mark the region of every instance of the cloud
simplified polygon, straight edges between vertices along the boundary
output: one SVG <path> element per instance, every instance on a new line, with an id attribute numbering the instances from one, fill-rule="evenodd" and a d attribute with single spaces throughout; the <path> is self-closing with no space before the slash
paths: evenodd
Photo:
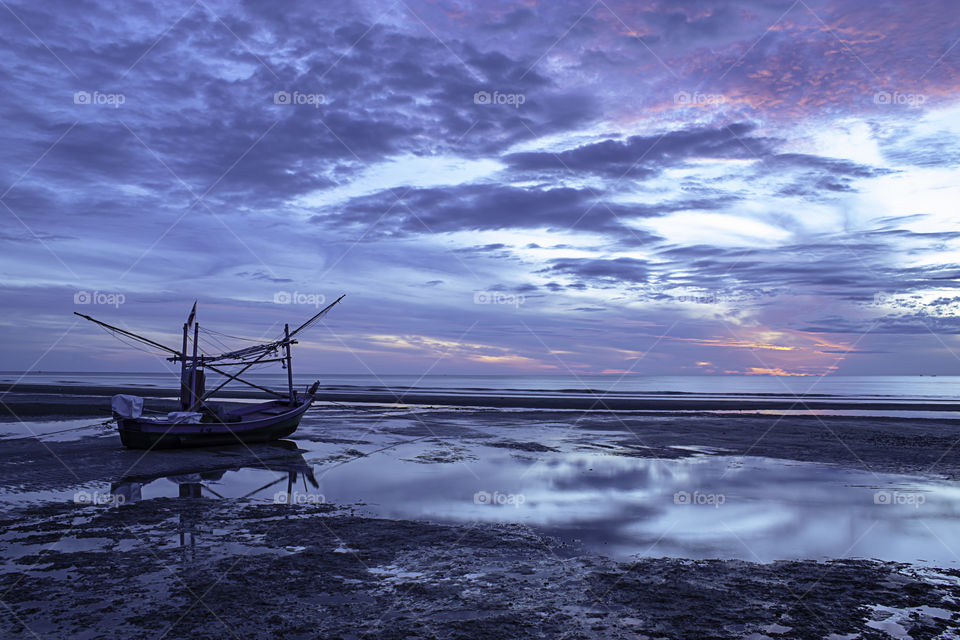
<path id="1" fill-rule="evenodd" d="M 126 292 L 125 318 L 161 330 L 151 316 L 197 296 L 231 312 L 220 318 L 250 328 L 291 315 L 270 306 L 276 285 L 303 292 L 351 292 L 349 352 L 330 338 L 339 366 L 356 367 L 359 352 L 385 367 L 417 367 L 478 320 L 476 347 L 458 352 L 461 366 L 480 367 L 479 355 L 513 368 L 560 366 L 531 345 L 529 329 L 566 352 L 573 370 L 621 370 L 635 344 L 637 317 L 688 338 L 650 356 L 651 371 L 683 372 L 703 359 L 693 348 L 728 349 L 709 358 L 717 370 L 747 371 L 759 364 L 712 341 L 729 323 L 746 331 L 787 333 L 795 340 L 866 330 L 919 338 L 927 330 L 953 332 L 959 229 L 949 215 L 958 136 L 955 108 L 960 71 L 953 6 L 944 0 L 914 6 L 778 0 L 574 3 L 509 6 L 489 3 L 386 5 L 361 1 L 338 5 L 209 2 L 188 7 L 149 2 L 80 4 L 55 0 L 52 4 L 10 3 L 17 18 L 0 23 L 5 139 L 0 154 L 4 254 L 0 258 L 5 290 L 19 305 L 4 322 L 19 326 L 3 356 L 27 367 L 43 352 L 46 331 L 69 328 L 72 293 L 79 289 Z M 893 371 L 913 357 L 904 347 L 870 344 L 855 352 L 867 371 Z M 817 372 L 841 348 L 818 345 L 760 369 Z M 491 284 L 529 297 L 521 310 L 475 304 L 472 293 Z M 483 103 L 478 91 L 523 96 L 522 104 Z M 76 93 L 125 98 L 120 105 L 75 102 Z M 401 357 L 372 336 L 405 335 Z M 311 98 L 302 104 L 276 104 L 278 91 Z M 58 362 L 86 367 L 77 351 L 63 351 Z"/>
<path id="2" fill-rule="evenodd" d="M 611 283 L 626 283 L 637 284 L 646 282 L 649 271 L 646 261 L 629 258 L 617 258 L 613 259 L 591 259 L 557 260 L 542 272 L 549 274 L 561 274 L 570 275 L 582 280 L 601 286 Z"/>
<path id="3" fill-rule="evenodd" d="M 650 242 L 655 238 L 652 233 L 632 229 L 624 224 L 623 218 L 644 212 L 642 207 L 626 207 L 618 205 L 596 206 L 597 195 L 590 190 L 561 187 L 553 188 L 523 188 L 491 184 L 469 184 L 448 188 L 415 189 L 399 194 L 393 191 L 355 198 L 342 208 L 313 216 L 311 222 L 331 228 L 342 228 L 345 224 L 367 229 L 366 238 L 396 237 L 463 231 L 510 229 L 549 229 L 561 232 L 571 231 L 606 232 Z"/>
<path id="4" fill-rule="evenodd" d="M 679 164 L 691 159 L 714 158 L 752 159 L 769 148 L 770 141 L 749 136 L 756 126 L 748 123 L 733 123 L 722 127 L 702 127 L 666 132 L 660 135 L 632 136 L 623 141 L 610 139 L 557 153 L 531 152 L 510 154 L 504 157 L 513 169 L 525 171 L 556 170 L 593 173 L 616 179 L 627 177 L 634 179 L 651 177 L 667 166 Z"/>

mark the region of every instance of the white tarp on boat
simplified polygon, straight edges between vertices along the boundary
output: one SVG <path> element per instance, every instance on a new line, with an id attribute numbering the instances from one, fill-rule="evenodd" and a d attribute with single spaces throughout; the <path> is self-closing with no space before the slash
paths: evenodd
<path id="1" fill-rule="evenodd" d="M 198 412 L 178 411 L 168 413 L 167 420 L 175 424 L 192 423 L 201 423 L 202 414 Z"/>
<path id="2" fill-rule="evenodd" d="M 124 418 L 131 418 L 133 419 L 141 417 L 143 409 L 143 398 L 134 395 L 118 394 L 112 397 L 112 411 Z"/>

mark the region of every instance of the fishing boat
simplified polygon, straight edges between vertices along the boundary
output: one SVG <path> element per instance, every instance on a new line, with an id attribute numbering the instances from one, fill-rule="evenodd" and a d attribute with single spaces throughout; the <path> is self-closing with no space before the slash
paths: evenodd
<path id="1" fill-rule="evenodd" d="M 113 396 L 111 406 L 122 444 L 133 449 L 161 449 L 218 446 L 267 442 L 290 436 L 297 430 L 303 416 L 314 401 L 319 380 L 301 394 L 294 389 L 292 367 L 292 346 L 297 344 L 296 336 L 325 316 L 344 296 L 340 297 L 294 330 L 285 325 L 283 336 L 271 341 L 253 341 L 254 345 L 213 355 L 206 353 L 199 347 L 200 327 L 196 319 L 196 301 L 183 327 L 182 347 L 178 350 L 128 330 L 114 326 L 80 313 L 75 314 L 98 325 L 122 339 L 130 339 L 165 352 L 169 361 L 180 364 L 179 410 L 150 416 L 144 415 L 143 399 L 135 395 L 120 394 Z M 276 398 L 265 402 L 230 408 L 210 401 L 211 396 L 232 381 L 247 385 Z M 264 387 L 241 377 L 251 366 L 273 362 L 281 364 L 287 370 L 287 389 L 285 393 Z M 207 370 L 226 378 L 211 391 L 206 391 L 206 374 Z M 191 329 L 193 330 L 192 351 L 188 350 Z"/>

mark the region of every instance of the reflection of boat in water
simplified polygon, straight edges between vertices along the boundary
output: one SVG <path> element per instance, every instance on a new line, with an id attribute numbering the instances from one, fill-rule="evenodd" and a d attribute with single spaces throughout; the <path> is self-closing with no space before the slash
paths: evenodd
<path id="1" fill-rule="evenodd" d="M 246 492 L 239 498 L 255 498 L 262 492 L 287 479 L 286 489 L 288 497 L 301 480 L 305 490 L 308 482 L 314 489 L 319 487 L 311 465 L 303 458 L 303 452 L 292 441 L 276 441 L 251 449 L 237 460 L 224 460 L 219 456 L 213 457 L 203 456 L 195 462 L 188 462 L 177 468 L 160 471 L 146 470 L 142 473 L 136 473 L 136 465 L 131 471 L 111 483 L 111 494 L 118 498 L 117 503 L 128 504 L 143 500 L 143 488 L 157 481 L 166 480 L 179 486 L 178 498 L 199 498 L 203 497 L 224 498 L 222 494 L 208 484 L 221 481 L 228 472 L 236 472 L 247 469 L 258 470 L 283 474 L 263 486 Z M 142 464 L 151 464 L 151 459 L 141 459 Z"/>
<path id="2" fill-rule="evenodd" d="M 316 489 L 320 488 L 312 467 L 303 457 L 303 452 L 292 441 L 277 441 L 254 447 L 235 461 L 224 461 L 222 457 L 199 452 L 201 459 L 184 465 L 174 470 L 136 472 L 136 468 L 111 483 L 111 495 L 115 504 L 128 504 L 144 501 L 144 487 L 166 480 L 177 487 L 175 498 L 185 500 L 184 506 L 188 506 L 203 498 L 224 499 L 223 487 L 213 488 L 214 484 L 230 485 L 230 475 L 238 472 L 255 471 L 270 472 L 276 476 L 261 486 L 245 491 L 240 499 L 263 498 L 263 492 L 285 481 L 285 491 L 276 492 L 270 496 L 274 503 L 287 504 L 294 502 L 298 483 L 302 482 L 304 490 L 303 496 L 310 496 L 307 484 Z M 198 536 L 212 532 L 203 528 L 202 511 L 186 508 L 179 510 L 177 524 L 180 547 L 195 548 Z M 324 502 L 323 496 L 313 495 L 312 502 Z M 149 458 L 140 460 L 145 465 L 152 463 Z"/>
<path id="3" fill-rule="evenodd" d="M 196 302 L 183 328 L 182 348 L 178 350 L 127 330 L 105 323 L 83 314 L 76 314 L 99 325 L 123 340 L 131 339 L 170 355 L 167 360 L 181 363 L 180 410 L 153 417 L 143 416 L 143 398 L 123 394 L 114 396 L 112 406 L 122 444 L 137 449 L 197 447 L 268 442 L 289 436 L 295 432 L 304 414 L 312 404 L 319 381 L 301 396 L 293 387 L 291 346 L 297 343 L 296 336 L 321 318 L 341 300 L 342 296 L 292 331 L 285 324 L 283 336 L 275 340 L 263 341 L 241 338 L 207 330 L 203 337 L 209 338 L 208 343 L 223 345 L 221 338 L 243 340 L 254 344 L 240 349 L 228 349 L 218 354 L 204 353 L 199 346 L 201 336 L 199 323 L 195 323 Z M 234 409 L 208 402 L 209 398 L 231 381 L 240 382 L 278 399 Z M 260 386 L 241 377 L 251 366 L 279 362 L 287 371 L 287 391 L 283 393 Z M 208 369 L 226 379 L 210 392 L 205 390 L 205 374 Z M 191 326 L 193 330 L 192 356 L 187 354 Z"/>

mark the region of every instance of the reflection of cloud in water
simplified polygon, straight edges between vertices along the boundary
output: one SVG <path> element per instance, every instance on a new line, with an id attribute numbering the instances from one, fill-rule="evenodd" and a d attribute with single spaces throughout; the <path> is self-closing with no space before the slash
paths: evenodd
<path id="1" fill-rule="evenodd" d="M 325 494 L 335 502 L 365 501 L 376 514 L 410 518 L 424 517 L 441 521 L 514 521 L 537 526 L 552 534 L 579 540 L 600 551 L 622 556 L 640 553 L 684 557 L 732 557 L 767 561 L 780 558 L 857 556 L 956 563 L 956 556 L 933 536 L 950 541 L 949 526 L 955 522 L 957 491 L 946 484 L 908 476 L 880 475 L 828 465 L 755 458 L 700 456 L 675 460 L 643 459 L 584 453 L 550 455 L 532 462 L 491 450 L 475 462 L 414 469 L 395 460 L 362 460 L 324 476 Z M 874 504 L 877 490 L 899 491 L 904 495 L 923 495 L 924 505 Z M 473 494 L 478 491 L 524 496 L 523 504 L 475 504 Z M 676 504 L 675 493 L 685 492 L 713 503 Z"/>
<path id="2" fill-rule="evenodd" d="M 883 559 L 957 564 L 957 558 L 949 548 L 960 502 L 960 490 L 946 483 L 916 477 L 876 474 L 829 465 L 769 459 L 703 455 L 671 460 L 628 457 L 597 453 L 554 453 L 520 456 L 506 449 L 484 447 L 471 452 L 479 459 L 438 464 L 417 464 L 408 461 L 423 450 L 416 444 L 403 444 L 388 453 L 361 458 L 336 468 L 317 467 L 318 490 L 329 502 L 341 504 L 364 503 L 363 509 L 376 515 L 401 519 L 426 519 L 442 522 L 520 522 L 610 555 L 625 557 L 637 554 L 697 558 L 715 557 L 765 561 L 795 558 L 872 557 Z M 284 474 L 264 469 L 230 470 L 206 483 L 224 497 L 238 497 Z M 173 483 L 152 483 L 143 498 L 167 493 Z M 876 504 L 879 490 L 897 504 Z M 270 500 L 273 490 L 252 497 Z"/>

